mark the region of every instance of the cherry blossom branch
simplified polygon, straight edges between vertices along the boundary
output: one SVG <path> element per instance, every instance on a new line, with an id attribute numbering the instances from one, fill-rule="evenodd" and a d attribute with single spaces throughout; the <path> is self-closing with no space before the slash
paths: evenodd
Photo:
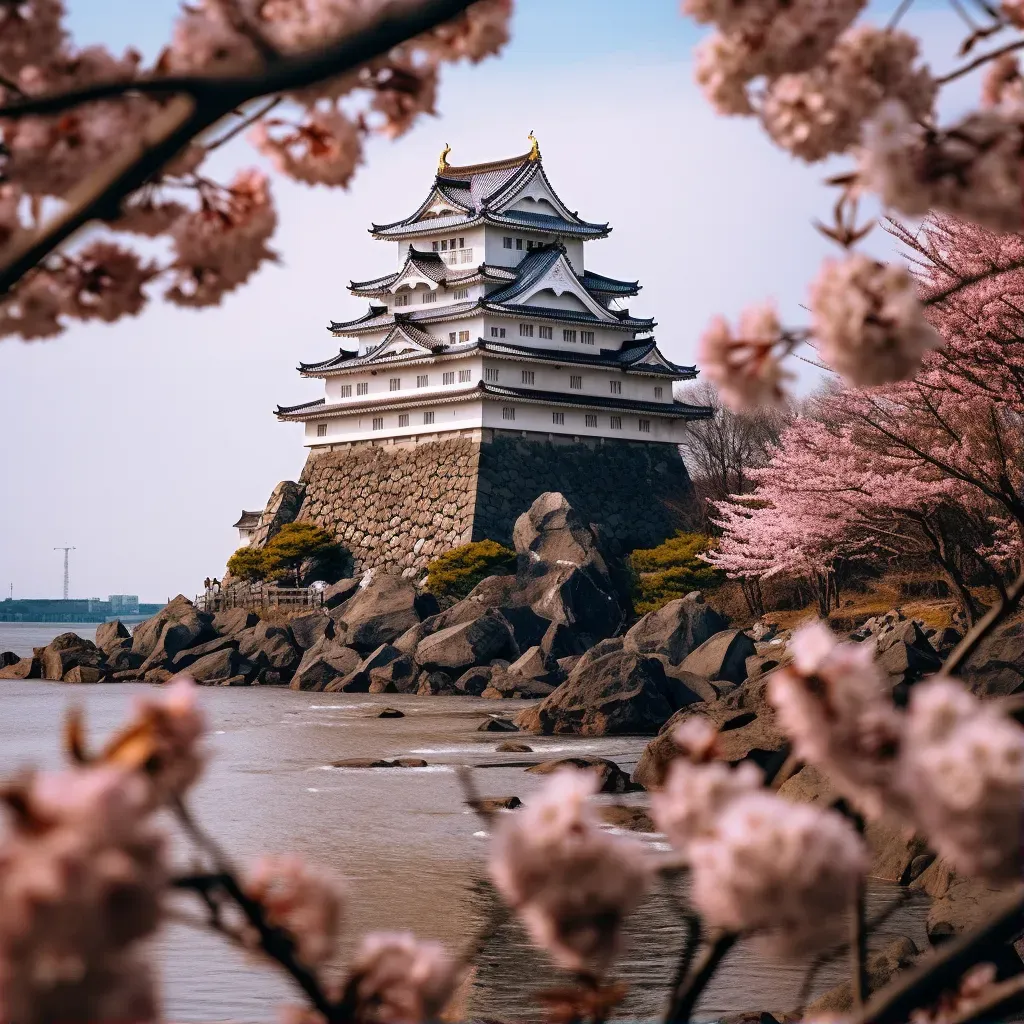
<path id="1" fill-rule="evenodd" d="M 955 675 L 980 644 L 1001 621 L 1014 611 L 1024 598 L 1024 573 L 1022 573 L 996 604 L 992 606 L 956 647 L 943 665 L 942 672 L 948 675 Z"/>
<path id="2" fill-rule="evenodd" d="M 228 130 L 221 136 L 205 145 L 206 152 L 212 152 L 227 143 L 275 109 L 282 101 L 282 97 L 278 96 L 272 99 Z"/>
<path id="3" fill-rule="evenodd" d="M 1024 48 L 1024 40 L 1018 40 L 974 59 L 965 65 L 943 76 L 936 79 L 937 85 L 941 86 L 949 83 L 1004 55 Z"/>
<path id="4" fill-rule="evenodd" d="M 919 964 L 898 976 L 896 981 L 874 995 L 872 999 L 849 1018 L 849 1024 L 896 1024 L 908 1020 L 913 1010 L 929 1005 L 970 967 L 987 959 L 1003 945 L 1024 931 L 1024 891 L 1017 889 L 985 925 L 974 931 L 950 941 Z"/>
<path id="5" fill-rule="evenodd" d="M 20 243 L 0 269 L 0 296 L 8 290 L 88 221 L 116 217 L 121 201 L 151 178 L 192 139 L 235 110 L 253 99 L 299 89 L 349 71 L 385 54 L 397 46 L 461 14 L 478 0 L 427 0 L 414 6 L 389 12 L 373 24 L 322 49 L 278 60 L 257 74 L 242 76 L 186 76 L 104 83 L 0 107 L 0 119 L 61 112 L 86 102 L 134 93 L 174 97 L 144 131 L 142 142 L 115 158 L 71 192 L 64 212 Z"/>
<path id="6" fill-rule="evenodd" d="M 674 993 L 671 1005 L 664 1024 L 688 1024 L 704 990 L 725 958 L 735 945 L 739 938 L 737 934 L 727 932 L 720 935 L 705 947 L 703 955 L 697 962 L 689 975 Z"/>
<path id="7" fill-rule="evenodd" d="M 1019 1009 L 1021 998 L 1024 993 L 1024 974 L 1019 974 L 1004 982 L 993 986 L 988 991 L 987 998 L 971 1005 L 963 1013 L 948 1018 L 948 1024 L 970 1024 L 975 1021 L 987 1022 L 998 1018 L 1002 1014 L 1012 1009 Z"/>

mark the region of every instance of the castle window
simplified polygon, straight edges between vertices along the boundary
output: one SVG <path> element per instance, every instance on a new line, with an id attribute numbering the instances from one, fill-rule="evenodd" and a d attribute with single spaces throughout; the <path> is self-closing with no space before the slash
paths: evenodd
<path id="1" fill-rule="evenodd" d="M 428 375 L 417 375 L 417 387 L 424 387 L 428 386 L 429 380 Z"/>
<path id="2" fill-rule="evenodd" d="M 535 381 L 535 371 L 529 370 L 522 370 L 522 383 L 528 385 L 534 385 Z"/>
<path id="3" fill-rule="evenodd" d="M 622 421 L 620 416 L 610 416 L 610 429 L 621 430 L 622 428 Z"/>
<path id="4" fill-rule="evenodd" d="M 472 261 L 473 251 L 472 249 L 463 249 L 460 253 L 460 263 L 467 264 Z"/>
<path id="5" fill-rule="evenodd" d="M 437 299 L 437 293 L 434 291 L 425 291 L 422 296 L 422 302 L 425 304 L 434 303 Z"/>
<path id="6" fill-rule="evenodd" d="M 368 394 L 368 382 L 361 383 L 357 383 L 356 388 L 356 392 L 357 396 L 362 396 Z"/>
<path id="7" fill-rule="evenodd" d="M 442 239 L 440 245 L 441 251 L 448 251 L 448 239 Z"/>
<path id="8" fill-rule="evenodd" d="M 409 414 L 399 414 L 398 423 L 398 427 L 409 427 Z"/>
<path id="9" fill-rule="evenodd" d="M 450 332 L 448 336 L 450 344 L 454 344 L 457 340 L 457 336 L 456 332 Z"/>
<path id="10" fill-rule="evenodd" d="M 582 376 L 578 375 L 570 375 L 570 380 L 569 385 L 571 389 L 582 390 Z"/>
<path id="11" fill-rule="evenodd" d="M 407 306 L 410 300 L 410 296 L 408 292 L 402 292 L 404 293 L 396 294 L 394 302 L 395 306 Z"/>
<path id="12" fill-rule="evenodd" d="M 502 407 L 502 416 L 503 420 L 515 421 L 515 411 L 514 407 Z"/>
<path id="13" fill-rule="evenodd" d="M 656 386 L 654 389 L 654 396 L 656 400 L 661 400 L 663 397 L 663 386 Z"/>
<path id="14" fill-rule="evenodd" d="M 443 372 L 443 385 L 449 385 L 455 383 L 455 375 L 454 371 Z"/>
<path id="15" fill-rule="evenodd" d="M 424 425 L 430 425 L 434 423 L 434 411 L 427 411 L 423 413 L 423 421 Z"/>
<path id="16" fill-rule="evenodd" d="M 519 326 L 519 333 L 520 337 L 534 337 L 534 326 L 531 324 L 521 324 Z"/>
<path id="17" fill-rule="evenodd" d="M 469 342 L 470 338 L 470 334 L 469 330 L 464 330 L 459 332 L 458 339 L 460 343 L 464 343 Z"/>
<path id="18" fill-rule="evenodd" d="M 459 383 L 471 382 L 471 370 L 465 369 L 467 370 L 458 370 Z"/>
<path id="19" fill-rule="evenodd" d="M 523 250 L 523 238 L 516 238 L 516 250 Z"/>
<path id="20" fill-rule="evenodd" d="M 499 370 L 496 368 L 485 368 L 485 381 L 493 382 L 497 382 L 499 378 Z"/>
<path id="21" fill-rule="evenodd" d="M 461 288 L 454 291 L 453 297 L 455 301 L 466 300 L 469 298 L 469 288 Z"/>
<path id="22" fill-rule="evenodd" d="M 586 414 L 585 419 L 585 423 L 586 427 L 591 428 L 595 428 L 598 426 L 596 414 Z"/>
<path id="23" fill-rule="evenodd" d="M 317 425 L 317 436 L 322 437 L 326 436 L 327 432 L 327 423 L 321 423 Z"/>
<path id="24" fill-rule="evenodd" d="M 503 239 L 503 247 L 506 249 L 513 249 L 513 238 L 506 236 Z"/>
<path id="25" fill-rule="evenodd" d="M 465 248 L 465 239 L 461 237 L 458 240 L 458 246 L 460 249 Z"/>
<path id="26" fill-rule="evenodd" d="M 496 338 L 504 338 L 506 334 L 505 328 L 501 327 L 502 328 L 491 326 L 491 337 Z"/>
<path id="27" fill-rule="evenodd" d="M 342 384 L 340 387 L 340 398 L 351 398 L 353 393 L 351 384 Z"/>
<path id="28" fill-rule="evenodd" d="M 389 381 L 389 390 L 393 392 L 401 390 L 401 378 L 391 378 Z"/>
<path id="29" fill-rule="evenodd" d="M 650 429 L 651 425 L 649 419 L 638 419 L 638 428 L 639 432 L 650 433 Z"/>
<path id="30" fill-rule="evenodd" d="M 432 244 L 433 250 L 435 252 L 439 251 L 440 245 L 439 241 L 434 240 Z"/>
<path id="31" fill-rule="evenodd" d="M 576 337 L 577 333 L 575 329 L 563 329 L 563 342 L 568 342 L 575 343 L 577 339 Z"/>
<path id="32" fill-rule="evenodd" d="M 621 386 L 621 381 L 615 380 L 610 380 L 610 394 L 621 394 L 622 391 Z"/>
<path id="33" fill-rule="evenodd" d="M 383 417 L 374 417 L 372 420 L 372 430 L 382 430 L 384 424 Z"/>
<path id="34" fill-rule="evenodd" d="M 565 417 L 563 412 L 552 412 L 552 421 L 554 425 L 564 425 Z"/>
<path id="35" fill-rule="evenodd" d="M 553 329 L 548 326 L 541 326 L 538 328 L 539 338 L 551 340 L 553 336 Z"/>
<path id="36" fill-rule="evenodd" d="M 593 331 L 580 331 L 580 340 L 582 344 L 593 345 L 595 341 L 595 336 Z"/>

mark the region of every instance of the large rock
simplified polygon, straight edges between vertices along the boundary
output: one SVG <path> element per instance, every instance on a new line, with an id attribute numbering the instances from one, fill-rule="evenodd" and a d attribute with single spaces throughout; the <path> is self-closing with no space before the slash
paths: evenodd
<path id="1" fill-rule="evenodd" d="M 725 680 L 739 685 L 747 678 L 746 659 L 756 653 L 753 641 L 741 630 L 725 630 L 710 637 L 684 658 L 680 665 L 682 670 L 696 674 L 710 680 Z"/>
<path id="2" fill-rule="evenodd" d="M 37 679 L 41 677 L 41 667 L 39 658 L 34 655 L 22 658 L 15 662 L 0 669 L 0 679 Z"/>
<path id="3" fill-rule="evenodd" d="M 531 568 L 521 582 L 521 586 L 515 597 L 517 603 L 527 605 L 541 618 L 564 625 L 575 635 L 581 647 L 585 649 L 617 632 L 624 623 L 626 615 L 623 603 L 607 575 L 590 566 L 582 567 L 570 564 L 556 564 L 552 566 L 543 563 Z"/>
<path id="4" fill-rule="evenodd" d="M 925 675 L 938 671 L 941 666 L 941 660 L 918 623 L 912 620 L 903 619 L 882 630 L 876 638 L 878 663 L 894 685 L 911 685 Z"/>
<path id="5" fill-rule="evenodd" d="M 491 675 L 488 685 L 479 696 L 490 699 L 529 699 L 545 697 L 554 692 L 556 687 L 550 683 L 530 678 L 510 671 L 501 665 L 491 666 Z"/>
<path id="6" fill-rule="evenodd" d="M 385 644 L 380 646 L 365 659 L 354 672 L 345 678 L 345 692 L 360 691 L 374 693 L 391 692 L 416 693 L 418 670 L 412 659 L 393 646 Z M 359 685 L 355 685 L 358 676 Z"/>
<path id="7" fill-rule="evenodd" d="M 543 762 L 526 769 L 527 773 L 546 775 L 566 768 L 589 771 L 596 774 L 600 782 L 598 792 L 621 794 L 633 788 L 628 775 L 614 762 L 605 758 L 594 756 L 579 756 L 562 758 Z"/>
<path id="8" fill-rule="evenodd" d="M 176 671 L 184 671 L 190 665 L 209 654 L 229 649 L 239 649 L 239 640 L 233 637 L 218 637 L 180 652 L 171 659 L 169 667 Z M 120 667 L 127 668 L 139 666 L 125 665 Z M 134 655 L 134 652 L 127 652 Z"/>
<path id="9" fill-rule="evenodd" d="M 132 640 L 131 633 L 125 625 L 119 620 L 113 620 L 99 625 L 96 630 L 95 643 L 98 648 L 108 654 L 112 651 L 126 646 L 130 647 Z"/>
<path id="10" fill-rule="evenodd" d="M 500 614 L 490 609 L 474 621 L 448 627 L 422 640 L 417 646 L 415 656 L 416 663 L 428 671 L 441 670 L 457 675 L 474 666 L 485 664 L 499 658 L 511 659 L 520 655 L 509 625 Z"/>
<path id="11" fill-rule="evenodd" d="M 302 651 L 308 650 L 325 637 L 329 639 L 334 638 L 335 634 L 334 621 L 326 614 L 319 610 L 292 619 L 289 623 L 293 641 Z"/>
<path id="12" fill-rule="evenodd" d="M 135 628 L 132 637 L 132 650 L 146 658 L 143 664 L 144 670 L 163 665 L 179 652 L 213 637 L 212 616 L 207 613 L 198 611 L 192 603 L 182 595 L 178 595 L 161 611 Z"/>
<path id="13" fill-rule="evenodd" d="M 233 647 L 227 647 L 206 655 L 188 666 L 186 673 L 198 683 L 210 685 L 224 682 L 238 676 L 250 678 L 255 675 L 257 667 Z"/>
<path id="14" fill-rule="evenodd" d="M 524 678 L 556 686 L 564 680 L 565 676 L 556 659 L 549 654 L 545 655 L 539 646 L 534 646 L 525 651 L 519 658 L 511 663 L 507 670 L 508 674 L 520 676 Z"/>
<path id="15" fill-rule="evenodd" d="M 477 666 L 466 671 L 454 681 L 454 689 L 456 693 L 474 696 L 479 696 L 489 687 L 492 675 L 495 670 L 489 666 Z"/>
<path id="16" fill-rule="evenodd" d="M 513 529 L 513 542 L 516 552 L 528 559 L 549 565 L 594 566 L 607 575 L 607 568 L 600 552 L 595 534 L 572 507 L 563 495 L 557 492 L 545 492 L 536 498 L 530 508 L 517 519 Z"/>
<path id="17" fill-rule="evenodd" d="M 280 674 L 283 681 L 288 681 L 299 665 L 302 659 L 302 653 L 294 642 L 289 628 L 270 624 L 262 621 L 250 630 L 245 630 L 237 636 L 239 653 L 261 668 L 271 669 Z"/>
<path id="18" fill-rule="evenodd" d="M 40 661 L 42 678 L 50 680 L 63 680 L 72 669 L 81 666 L 98 670 L 105 669 L 105 658 L 103 652 L 93 643 L 72 632 L 68 632 L 58 636 L 42 650 Z"/>
<path id="19" fill-rule="evenodd" d="M 427 672 L 423 671 L 418 675 L 416 693 L 421 696 L 448 695 L 456 693 L 453 680 L 448 673 L 440 671 Z"/>
<path id="20" fill-rule="evenodd" d="M 420 617 L 416 610 L 418 592 L 409 580 L 387 573 L 374 574 L 366 585 L 361 587 L 334 615 L 338 639 L 365 654 L 374 650 L 382 644 L 390 643 L 420 622 Z"/>
<path id="21" fill-rule="evenodd" d="M 323 691 L 332 683 L 347 676 L 359 667 L 361 660 L 360 655 L 354 650 L 340 644 L 335 640 L 325 638 L 304 653 L 302 659 L 291 680 L 291 688 L 308 691 Z"/>
<path id="22" fill-rule="evenodd" d="M 965 666 L 962 675 L 974 691 L 983 696 L 1006 696 L 1020 692 L 1024 687 L 1024 616 L 1018 616 L 999 625 L 983 640 Z"/>
<path id="23" fill-rule="evenodd" d="M 592 660 L 582 659 L 565 682 L 539 704 L 521 713 L 516 720 L 522 730 L 540 733 L 573 733 L 592 736 L 616 734 L 654 734 L 680 708 L 699 701 L 698 697 L 679 682 L 666 677 L 662 664 L 658 659 L 618 650 Z"/>
<path id="24" fill-rule="evenodd" d="M 253 627 L 261 620 L 257 612 L 241 608 L 234 608 L 213 613 L 212 627 L 219 636 L 232 635 Z"/>
<path id="25" fill-rule="evenodd" d="M 337 608 L 351 598 L 359 588 L 361 581 L 361 577 L 343 579 L 325 588 L 323 595 L 323 607 L 329 610 Z"/>
<path id="26" fill-rule="evenodd" d="M 692 592 L 684 597 L 670 602 L 661 608 L 644 616 L 632 626 L 625 636 L 625 647 L 636 652 L 664 655 L 672 665 L 679 665 L 691 652 L 728 626 L 728 621 L 707 604 L 700 592 Z"/>
<path id="27" fill-rule="evenodd" d="M 144 660 L 141 655 L 127 648 L 116 648 L 107 654 L 107 667 L 115 676 L 119 673 L 139 670 Z"/>

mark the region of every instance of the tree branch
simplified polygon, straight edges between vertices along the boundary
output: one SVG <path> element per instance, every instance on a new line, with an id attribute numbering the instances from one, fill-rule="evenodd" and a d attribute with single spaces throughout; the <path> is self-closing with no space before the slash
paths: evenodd
<path id="1" fill-rule="evenodd" d="M 996 604 L 991 607 L 950 654 L 942 668 L 944 674 L 952 675 L 956 674 L 981 643 L 999 623 L 1014 611 L 1024 598 L 1024 573 L 1022 573 Z"/>
<path id="2" fill-rule="evenodd" d="M 731 933 L 723 933 L 705 948 L 704 952 L 687 979 L 676 989 L 664 1024 L 688 1024 L 699 1000 L 704 990 L 725 958 L 738 940 L 738 935 Z"/>
<path id="3" fill-rule="evenodd" d="M 256 98 L 304 88 L 363 65 L 464 12 L 478 0 L 427 0 L 391 11 L 371 25 L 322 49 L 278 60 L 259 73 L 245 76 L 185 76 L 104 83 L 0 107 L 0 119 L 61 112 L 86 102 L 117 97 L 131 93 L 174 97 L 144 131 L 142 142 L 107 163 L 68 195 L 65 211 L 19 245 L 0 269 L 0 296 L 8 291 L 30 270 L 91 219 L 115 217 L 124 198 L 145 183 L 196 136 L 239 107 Z"/>

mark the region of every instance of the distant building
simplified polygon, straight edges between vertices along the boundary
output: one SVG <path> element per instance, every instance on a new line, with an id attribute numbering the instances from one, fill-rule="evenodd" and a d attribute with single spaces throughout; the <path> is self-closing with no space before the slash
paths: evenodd
<path id="1" fill-rule="evenodd" d="M 115 594 L 117 595 L 109 595 L 109 615 L 132 615 L 139 614 L 139 599 L 138 595 Z"/>
<path id="2" fill-rule="evenodd" d="M 260 511 L 255 512 L 243 510 L 240 517 L 233 527 L 239 530 L 239 547 L 245 547 L 249 545 L 259 525 L 262 512 Z"/>

